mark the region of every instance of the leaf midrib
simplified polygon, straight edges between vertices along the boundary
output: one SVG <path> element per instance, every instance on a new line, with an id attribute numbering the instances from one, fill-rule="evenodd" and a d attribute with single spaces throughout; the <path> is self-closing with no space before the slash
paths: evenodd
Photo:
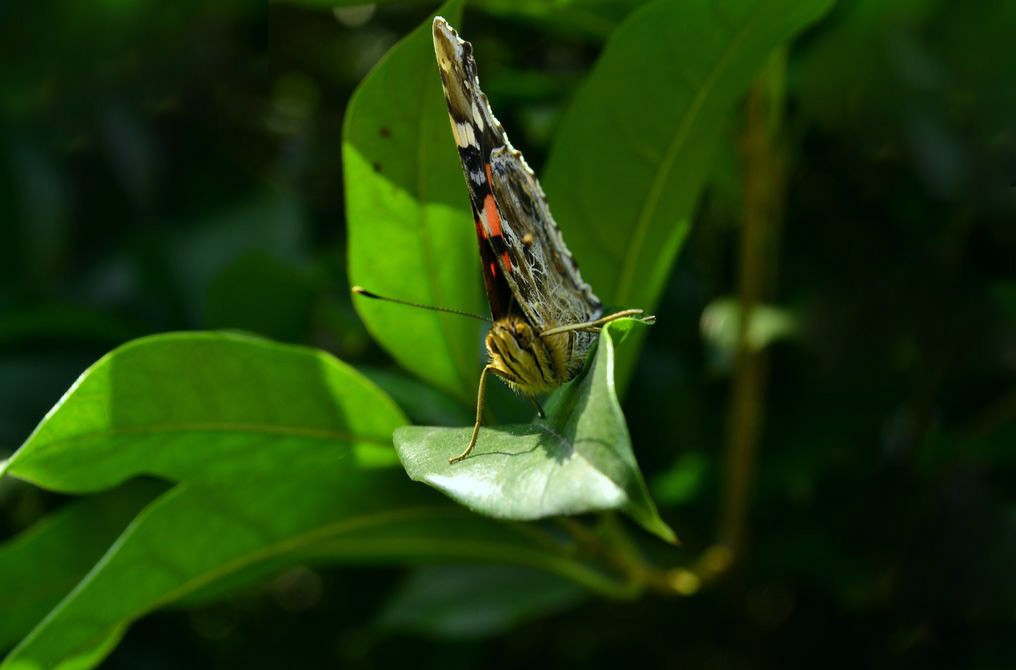
<path id="1" fill-rule="evenodd" d="M 112 438 L 129 435 L 155 435 L 171 433 L 227 432 L 277 435 L 328 441 L 341 441 L 353 443 L 364 443 L 384 447 L 392 447 L 391 443 L 380 441 L 376 438 L 357 436 L 353 434 L 332 430 L 301 427 L 223 422 L 195 422 L 189 423 L 156 425 L 136 428 L 112 428 L 88 432 L 36 444 L 33 448 L 33 453 L 41 453 L 48 452 L 60 447 L 78 444 L 92 440 Z M 0 463 L 0 474 L 8 467 L 15 467 L 19 461 L 16 454 L 9 459 Z"/>

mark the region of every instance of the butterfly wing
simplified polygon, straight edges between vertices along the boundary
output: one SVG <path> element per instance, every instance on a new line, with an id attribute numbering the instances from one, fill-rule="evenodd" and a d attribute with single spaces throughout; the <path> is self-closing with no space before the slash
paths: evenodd
<path id="1" fill-rule="evenodd" d="M 583 281 L 578 269 L 551 214 L 543 191 L 537 179 L 518 151 L 510 147 L 502 147 L 494 151 L 491 157 L 491 188 L 504 222 L 503 228 L 508 242 L 506 255 L 512 271 L 505 274 L 514 294 L 519 297 L 530 320 L 543 328 L 594 320 L 602 314 L 602 306 L 588 284 Z"/>
<path id="2" fill-rule="evenodd" d="M 517 302 L 505 277 L 506 243 L 499 213 L 491 191 L 488 173 L 489 157 L 492 151 L 507 141 L 503 131 L 491 114 L 484 94 L 480 91 L 471 44 L 461 39 L 442 17 L 435 17 L 433 24 L 433 40 L 451 127 L 467 183 L 481 257 L 484 282 L 493 318 L 497 320 L 512 313 L 519 313 Z"/>
<path id="3" fill-rule="evenodd" d="M 435 17 L 433 25 L 433 38 L 451 125 L 470 195 L 483 267 L 483 275 L 493 317 L 498 319 L 509 314 L 521 314 L 539 330 L 568 323 L 577 323 L 597 318 L 603 312 L 599 301 L 582 279 L 553 219 L 538 181 L 520 153 L 513 147 L 480 88 L 471 44 L 461 39 L 442 17 Z"/>

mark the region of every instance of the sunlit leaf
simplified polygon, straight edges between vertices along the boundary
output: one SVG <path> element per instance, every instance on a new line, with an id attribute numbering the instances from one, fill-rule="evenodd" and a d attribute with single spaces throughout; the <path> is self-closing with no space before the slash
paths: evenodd
<path id="1" fill-rule="evenodd" d="M 432 45 L 431 24 L 429 19 L 388 52 L 355 91 L 347 109 L 343 135 L 343 157 L 349 238 L 349 275 L 351 282 L 377 293 L 405 300 L 485 314 L 488 310 L 483 298 L 475 236 L 463 177 L 449 125 Z M 481 360 L 480 324 L 470 319 L 357 298 L 355 304 L 370 333 L 404 367 L 464 402 L 474 394 Z M 457 25 L 462 2 L 451 1 L 438 11 Z"/>
<path id="2" fill-rule="evenodd" d="M 482 428 L 474 453 L 462 461 L 451 466 L 447 459 L 460 453 L 468 441 L 472 428 L 404 427 L 395 432 L 395 446 L 410 477 L 433 486 L 477 512 L 498 518 L 524 520 L 621 508 L 650 531 L 671 542 L 676 538 L 670 528 L 660 519 L 637 466 L 623 415 L 614 389 L 614 333 L 623 337 L 638 322 L 622 319 L 603 329 L 591 366 L 547 402 L 547 420 L 529 424 Z"/>
<path id="3" fill-rule="evenodd" d="M 179 333 L 142 338 L 118 348 L 88 369 L 1 470 L 53 490 L 81 493 L 106 488 L 132 476 L 149 474 L 177 480 L 210 476 L 223 477 L 292 470 L 334 467 L 348 459 L 382 466 L 396 462 L 389 442 L 392 429 L 407 422 L 401 412 L 383 392 L 347 365 L 322 352 L 239 335 L 215 333 Z"/>

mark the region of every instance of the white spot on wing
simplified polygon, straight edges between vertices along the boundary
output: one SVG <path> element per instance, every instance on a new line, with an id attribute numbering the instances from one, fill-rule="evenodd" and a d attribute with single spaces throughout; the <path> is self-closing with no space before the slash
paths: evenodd
<path id="1" fill-rule="evenodd" d="M 461 147 L 476 146 L 476 140 L 475 133 L 472 126 L 468 122 L 462 123 L 453 122 L 453 134 L 455 137 L 457 145 Z"/>
<path id="2" fill-rule="evenodd" d="M 473 119 L 479 129 L 480 127 L 481 131 L 484 127 L 484 122 L 483 117 L 480 111 L 476 105 L 475 101 L 473 101 L 472 106 L 472 111 Z"/>

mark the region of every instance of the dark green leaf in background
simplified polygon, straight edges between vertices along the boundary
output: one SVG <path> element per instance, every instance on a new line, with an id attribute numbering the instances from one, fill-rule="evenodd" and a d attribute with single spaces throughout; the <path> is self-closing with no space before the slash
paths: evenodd
<path id="1" fill-rule="evenodd" d="M 209 281 L 205 297 L 205 321 L 208 329 L 236 329 L 283 341 L 299 341 L 303 333 L 307 332 L 313 321 L 315 304 L 314 283 L 307 273 L 282 263 L 264 253 L 243 254 L 224 268 Z"/>
<path id="2" fill-rule="evenodd" d="M 115 489 L 72 502 L 18 536 L 0 546 L 0 629 L 0 649 L 10 648 L 21 638 L 84 577 L 142 507 L 167 488 L 165 484 L 151 480 L 135 480 Z"/>
<path id="3" fill-rule="evenodd" d="M 832 0 L 693 0 L 685 2 L 658 0 L 633 13 L 611 36 L 602 55 L 572 102 L 555 138 L 543 180 L 551 208 L 585 277 L 606 305 L 654 309 L 686 233 L 718 139 L 739 99 L 770 52 L 824 13 Z M 631 369 L 618 369 L 619 384 L 624 385 Z"/>
<path id="4" fill-rule="evenodd" d="M 500 566 L 450 565 L 446 566 L 423 566 L 413 571 L 397 593 L 386 605 L 377 622 L 380 628 L 457 638 L 487 636 L 505 632 L 520 621 L 535 615 L 545 616 L 549 613 L 565 609 L 583 600 L 588 594 L 576 585 L 555 575 L 514 567 Z"/>
<path id="5" fill-rule="evenodd" d="M 347 109 L 343 135 L 343 154 L 349 237 L 349 281 L 377 293 L 414 302 L 486 314 L 475 236 L 465 184 L 450 130 L 433 49 L 429 19 L 388 52 L 355 91 Z M 481 326 L 475 320 L 357 298 L 355 304 L 371 334 L 402 366 L 466 403 L 474 396 L 481 360 Z M 462 2 L 452 1 L 439 11 L 454 24 L 458 25 Z"/>
<path id="6" fill-rule="evenodd" d="M 76 667 L 93 667 L 130 622 L 149 611 L 189 595 L 231 575 L 268 561 L 277 568 L 289 564 L 343 560 L 402 563 L 430 559 L 509 563 L 551 571 L 609 595 L 621 589 L 597 570 L 569 556 L 574 550 L 541 530 L 488 521 L 436 499 L 424 488 L 412 485 L 393 470 L 365 469 L 348 462 L 343 467 L 281 478 L 254 478 L 181 484 L 144 509 L 89 575 L 17 647 L 0 668 L 51 667 L 74 660 Z"/>
<path id="7" fill-rule="evenodd" d="M 451 466 L 447 459 L 461 452 L 468 442 L 472 428 L 404 427 L 395 432 L 395 446 L 409 476 L 435 487 L 475 511 L 498 518 L 521 520 L 622 508 L 648 530 L 669 541 L 676 541 L 673 532 L 659 517 L 638 468 L 614 386 L 614 335 L 624 337 L 638 322 L 628 319 L 611 323 L 603 329 L 593 361 L 585 373 L 552 396 L 546 407 L 548 419 L 531 424 L 482 428 L 474 452 L 464 460 Z"/>

